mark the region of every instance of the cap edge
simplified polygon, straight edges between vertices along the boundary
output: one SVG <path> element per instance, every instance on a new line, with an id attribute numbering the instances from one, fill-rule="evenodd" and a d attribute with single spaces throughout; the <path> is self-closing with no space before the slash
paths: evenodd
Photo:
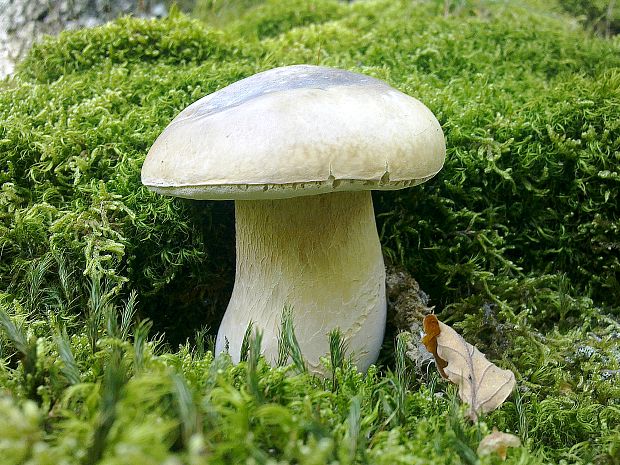
<path id="1" fill-rule="evenodd" d="M 332 192 L 347 191 L 378 190 L 398 190 L 424 183 L 436 175 L 440 170 L 424 177 L 408 180 L 390 181 L 351 179 L 330 179 L 322 181 L 312 181 L 277 184 L 242 184 L 192 185 L 170 186 L 153 183 L 143 179 L 143 184 L 150 190 L 163 195 L 200 200 L 248 200 L 290 198 L 303 196 L 318 195 Z"/>

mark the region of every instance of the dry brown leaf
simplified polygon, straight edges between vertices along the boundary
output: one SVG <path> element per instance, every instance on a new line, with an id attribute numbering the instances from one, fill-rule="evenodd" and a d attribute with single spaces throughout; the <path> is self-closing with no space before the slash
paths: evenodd
<path id="1" fill-rule="evenodd" d="M 475 422 L 479 413 L 486 413 L 498 408 L 511 393 L 515 385 L 515 375 L 509 370 L 501 369 L 492 363 L 475 347 L 467 342 L 455 331 L 450 327 L 440 322 L 435 315 L 427 315 L 423 322 L 425 334 L 423 342 L 427 348 L 435 357 L 438 370 L 442 376 L 458 386 L 461 400 L 470 405 L 469 416 Z"/>
<path id="2" fill-rule="evenodd" d="M 480 443 L 477 449 L 477 454 L 480 456 L 496 453 L 500 456 L 502 460 L 506 460 L 507 450 L 508 447 L 519 447 L 521 444 L 520 439 L 516 436 L 508 433 L 500 432 L 495 428 L 494 428 L 493 432 L 483 438 Z"/>
<path id="3" fill-rule="evenodd" d="M 426 316 L 423 321 L 423 326 L 425 334 L 421 342 L 426 346 L 427 350 L 435 356 L 436 366 L 441 376 L 445 379 L 449 378 L 443 370 L 447 366 L 447 362 L 439 357 L 437 353 L 437 337 L 439 336 L 440 332 L 439 320 L 432 314 Z"/>

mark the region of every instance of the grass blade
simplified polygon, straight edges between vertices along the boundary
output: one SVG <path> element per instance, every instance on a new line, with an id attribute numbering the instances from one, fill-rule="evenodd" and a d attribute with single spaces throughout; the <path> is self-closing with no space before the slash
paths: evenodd
<path id="1" fill-rule="evenodd" d="M 205 325 L 195 331 L 194 340 L 195 352 L 194 356 L 199 359 L 203 358 L 206 352 L 212 349 L 212 341 L 213 337 L 208 334 L 209 329 L 209 325 Z"/>
<path id="2" fill-rule="evenodd" d="M 148 341 L 148 335 L 153 323 L 149 320 L 142 320 L 136 326 L 134 330 L 134 372 L 139 373 L 144 367 L 144 351 L 146 344 Z"/>
<path id="3" fill-rule="evenodd" d="M 132 290 L 128 299 L 121 313 L 121 321 L 119 331 L 120 338 L 124 341 L 128 338 L 130 329 L 137 310 L 137 292 L 134 290 Z"/>
<path id="4" fill-rule="evenodd" d="M 356 396 L 351 399 L 348 418 L 348 430 L 347 434 L 348 450 L 350 463 L 354 463 L 360 443 L 359 439 L 361 427 L 361 404 L 359 396 Z"/>
<path id="5" fill-rule="evenodd" d="M 199 431 L 199 415 L 190 390 L 185 379 L 179 373 L 172 374 L 173 387 L 173 391 L 177 406 L 182 432 L 183 443 L 188 446 L 190 440 L 193 435 Z"/>
<path id="6" fill-rule="evenodd" d="M 16 324 L 4 309 L 0 308 L 0 327 L 19 354 L 21 362 L 23 366 L 24 385 L 26 388 L 27 394 L 30 399 L 37 399 L 38 397 L 36 390 L 38 383 L 37 376 L 37 342 L 35 337 L 29 337 L 22 326 Z"/>
<path id="7" fill-rule="evenodd" d="M 263 335 L 262 331 L 255 329 L 254 335 L 251 339 L 249 344 L 247 369 L 248 377 L 248 385 L 249 389 L 256 399 L 260 402 L 264 401 L 262 393 L 259 387 L 259 377 L 257 369 L 259 360 L 261 353 L 261 348 Z"/>
<path id="8" fill-rule="evenodd" d="M 286 364 L 290 356 L 294 366 L 299 372 L 304 373 L 308 371 L 298 342 L 294 330 L 293 311 L 292 307 L 286 306 L 282 312 L 280 333 L 278 339 L 279 354 L 278 361 L 278 365 L 282 366 Z"/>
<path id="9" fill-rule="evenodd" d="M 250 342 L 252 338 L 252 334 L 254 326 L 254 322 L 250 321 L 247 326 L 244 335 L 241 346 L 240 355 L 240 361 L 247 361 L 249 353 L 250 347 Z"/>
<path id="10" fill-rule="evenodd" d="M 74 357 L 73 354 L 68 336 L 65 328 L 63 327 L 60 332 L 56 335 L 55 340 L 58 348 L 59 356 L 63 363 L 61 370 L 63 374 L 72 386 L 81 382 L 80 372 Z"/>
<path id="11" fill-rule="evenodd" d="M 339 368 L 341 371 L 344 365 L 346 350 L 347 352 L 347 344 L 342 335 L 340 328 L 336 328 L 329 332 L 330 359 L 332 372 L 332 389 L 336 391 L 338 387 L 337 382 L 336 373 Z"/>
<path id="12" fill-rule="evenodd" d="M 94 465 L 102 458 L 105 448 L 108 435 L 116 419 L 117 409 L 117 405 L 122 395 L 122 390 L 128 379 L 126 369 L 122 362 L 122 353 L 120 349 L 116 348 L 112 351 L 111 357 L 106 366 L 103 382 L 101 388 L 101 397 L 99 409 L 99 415 L 97 420 L 93 437 L 93 442 L 90 447 L 84 461 L 85 465 Z"/>

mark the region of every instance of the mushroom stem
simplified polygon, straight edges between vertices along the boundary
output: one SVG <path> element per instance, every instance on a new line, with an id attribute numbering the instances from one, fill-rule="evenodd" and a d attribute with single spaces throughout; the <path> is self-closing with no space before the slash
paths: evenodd
<path id="1" fill-rule="evenodd" d="M 278 354 L 277 341 L 283 307 L 292 306 L 297 339 L 311 371 L 321 373 L 319 358 L 329 352 L 328 332 L 339 327 L 359 370 L 365 370 L 376 361 L 383 337 L 386 316 L 385 269 L 375 222 L 371 195 L 369 191 L 334 193 L 274 200 L 250 200 L 236 201 L 236 277 L 232 296 L 218 333 L 216 351 L 223 351 L 228 340 L 229 351 L 234 361 L 239 360 L 243 334 L 251 320 L 263 333 L 263 352 L 268 362 L 276 362 Z"/>

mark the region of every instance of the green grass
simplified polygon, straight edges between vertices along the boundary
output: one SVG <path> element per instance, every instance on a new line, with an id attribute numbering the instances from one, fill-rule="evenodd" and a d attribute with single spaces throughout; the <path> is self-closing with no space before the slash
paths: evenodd
<path id="1" fill-rule="evenodd" d="M 4 463 L 386 463 L 499 463 L 499 459 L 475 457 L 478 441 L 494 427 L 520 435 L 524 447 L 510 451 L 507 463 L 620 464 L 620 245 L 619 176 L 620 150 L 620 42 L 591 34 L 556 6 L 538 2 L 454 2 L 446 15 L 443 2 L 375 1 L 350 3 L 318 2 L 200 2 L 196 11 L 210 26 L 176 13 L 160 22 L 126 18 L 98 28 L 65 33 L 34 46 L 12 79 L 0 83 L 0 451 Z M 233 207 L 230 202 L 196 202 L 153 195 L 140 184 L 140 167 L 150 145 L 173 116 L 196 99 L 261 70 L 297 62 L 336 66 L 376 76 L 423 101 L 437 115 L 446 135 L 448 154 L 443 172 L 421 187 L 373 196 L 385 258 L 412 271 L 442 317 L 499 364 L 516 372 L 519 390 L 500 409 L 473 425 L 465 421 L 454 390 L 428 372 L 415 371 L 404 356 L 406 338 L 386 339 L 380 365 L 364 376 L 356 373 L 336 332 L 325 360 L 329 375 L 325 380 L 308 375 L 298 354 L 290 318 L 281 339 L 293 366 L 269 368 L 259 356 L 260 333 L 248 331 L 244 362 L 233 366 L 226 356 L 212 358 L 213 335 L 228 300 L 234 271 Z"/>
<path id="2" fill-rule="evenodd" d="M 4 392 L 0 400 L 0 450 L 6 463 L 128 463 L 251 463 L 438 463 L 499 463 L 492 457 L 476 458 L 477 442 L 494 427 L 520 435 L 524 446 L 510 452 L 507 463 L 617 463 L 620 416 L 620 387 L 611 372 L 620 368 L 620 325 L 591 311 L 590 302 L 581 302 L 583 314 L 591 314 L 583 325 L 565 332 L 555 329 L 544 334 L 531 331 L 526 310 L 512 315 L 510 308 L 489 312 L 483 328 L 495 332 L 494 343 L 505 344 L 499 356 L 490 343 L 486 348 L 500 364 L 516 371 L 519 388 L 501 408 L 472 425 L 452 388 L 439 381 L 433 371 L 416 371 L 406 357 L 407 337 L 397 338 L 394 369 L 372 368 L 363 376 L 351 366 L 341 346 L 323 360 L 328 378 L 316 378 L 293 365 L 270 368 L 260 356 L 260 332 L 249 338 L 247 359 L 235 366 L 225 354 L 214 358 L 211 351 L 197 351 L 198 344 L 189 342 L 172 351 L 157 338 L 147 338 L 148 323 L 125 324 L 135 302 L 104 298 L 94 292 L 80 297 L 79 307 L 103 301 L 94 346 L 73 312 L 33 316 L 7 296 L 3 296 L 0 313 L 5 361 L 0 372 Z M 45 300 L 58 293 L 55 286 L 36 289 Z M 471 314 L 460 327 L 471 334 L 470 324 L 480 325 Z M 293 341 L 292 327 L 283 321 L 284 340 Z M 502 320 L 501 328 L 493 319 Z"/>

